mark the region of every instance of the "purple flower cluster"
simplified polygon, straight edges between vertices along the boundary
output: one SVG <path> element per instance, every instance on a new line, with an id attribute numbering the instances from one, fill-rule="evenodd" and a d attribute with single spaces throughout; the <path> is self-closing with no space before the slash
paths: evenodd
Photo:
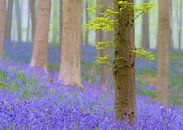
<path id="1" fill-rule="evenodd" d="M 33 68 L 28 66 L 13 62 L 9 61 L 4 61 L 0 60 L 0 129 L 6 129 L 25 130 L 29 129 L 40 130 L 70 130 L 74 129 L 79 130 L 98 130 L 111 130 L 117 128 L 121 129 L 136 130 L 152 130 L 156 129 L 167 130 L 183 130 L 183 109 L 161 107 L 161 104 L 156 102 L 149 102 L 148 97 L 137 96 L 137 119 L 132 126 L 129 126 L 127 122 L 114 121 L 114 111 L 113 106 L 114 94 L 113 90 L 105 92 L 100 89 L 97 85 L 93 84 L 93 85 L 85 81 L 83 82 L 84 90 L 81 90 L 74 86 L 70 85 L 64 85 L 62 81 L 58 81 L 58 74 L 55 72 L 45 72 L 38 68 Z"/>

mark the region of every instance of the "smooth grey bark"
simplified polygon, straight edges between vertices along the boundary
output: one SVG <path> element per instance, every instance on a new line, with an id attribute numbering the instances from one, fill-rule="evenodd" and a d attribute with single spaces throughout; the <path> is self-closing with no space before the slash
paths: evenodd
<path id="1" fill-rule="evenodd" d="M 13 6 L 14 0 L 8 0 L 8 5 L 6 15 L 6 19 L 5 34 L 5 40 L 11 40 L 11 36 L 12 24 L 12 15 L 13 11 L 12 13 L 13 9 Z"/>
<path id="2" fill-rule="evenodd" d="M 19 0 L 16 0 L 15 3 L 16 16 L 17 22 L 17 37 L 18 41 L 22 41 L 22 18 L 21 14 L 22 16 L 21 12 L 21 8 Z"/>
<path id="3" fill-rule="evenodd" d="M 159 7 L 158 16 L 159 20 L 158 21 L 158 40 L 157 38 L 158 46 L 158 60 L 157 77 L 157 97 L 159 101 L 165 105 L 169 104 L 168 103 L 168 83 L 169 67 L 169 55 L 170 35 L 170 11 L 169 6 L 170 8 L 170 4 L 169 0 L 159 0 L 158 3 Z"/>
<path id="4" fill-rule="evenodd" d="M 31 20 L 32 32 L 32 43 L 35 43 L 33 42 L 34 40 L 34 34 L 36 23 L 36 6 L 35 8 L 36 1 L 34 0 L 29 0 L 29 11 L 31 16 Z"/>
<path id="5" fill-rule="evenodd" d="M 150 48 L 150 42 L 149 27 L 149 13 L 148 12 L 143 15 L 142 26 L 142 39 L 141 43 L 143 48 L 148 49 Z M 148 0 L 143 0 L 144 3 L 148 3 L 150 1 Z"/>
<path id="6" fill-rule="evenodd" d="M 4 55 L 3 54 L 4 41 L 5 35 L 5 12 L 4 1 L 2 0 L 0 0 L 0 19 L 1 23 L 0 30 L 0 56 Z"/>
<path id="7" fill-rule="evenodd" d="M 38 15 L 35 29 L 34 38 L 33 48 L 31 62 L 31 66 L 39 67 L 47 71 L 48 53 L 48 36 L 49 28 L 50 18 L 51 4 L 51 0 L 39 0 L 38 9 Z"/>
<path id="8" fill-rule="evenodd" d="M 82 86 L 81 81 L 81 70 L 80 61 L 81 63 L 80 55 L 81 49 L 80 51 L 81 33 L 81 9 L 82 5 L 81 0 L 65 0 L 63 3 L 63 11 L 62 36 L 61 61 L 60 68 L 59 79 L 64 81 L 66 85 L 67 84 L 76 84 L 80 86 Z"/>

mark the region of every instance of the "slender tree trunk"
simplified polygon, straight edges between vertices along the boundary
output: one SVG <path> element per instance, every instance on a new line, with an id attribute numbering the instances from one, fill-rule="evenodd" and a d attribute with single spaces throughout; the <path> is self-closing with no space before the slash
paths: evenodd
<path id="1" fill-rule="evenodd" d="M 58 42 L 57 39 L 58 34 L 57 21 L 58 14 L 57 11 L 59 10 L 53 9 L 53 20 L 52 31 L 53 29 L 52 37 L 52 41 L 53 43 L 57 43 Z M 53 6 L 57 6 L 58 2 L 59 1 L 53 1 L 56 3 L 53 3 Z"/>
<path id="2" fill-rule="evenodd" d="M 81 85 L 80 58 L 80 45 L 81 37 L 80 39 L 81 29 L 81 4 L 82 6 L 81 0 L 64 0 L 63 5 L 63 15 L 62 41 L 61 60 L 60 68 L 60 72 L 59 79 L 64 80 L 65 82 L 65 84 L 76 84 L 80 86 L 83 86 Z"/>
<path id="3" fill-rule="evenodd" d="M 15 3 L 16 14 L 17 20 L 17 37 L 18 41 L 22 41 L 22 23 L 21 10 L 19 0 L 16 0 Z"/>
<path id="4" fill-rule="evenodd" d="M 0 19 L 1 23 L 0 30 L 0 56 L 4 55 L 3 54 L 3 49 L 5 34 L 5 16 L 4 1 L 2 0 L 0 0 Z"/>
<path id="5" fill-rule="evenodd" d="M 29 10 L 31 17 L 32 33 L 32 43 L 35 43 L 33 42 L 34 38 L 34 34 L 36 23 L 36 11 L 35 4 L 35 0 L 29 0 Z"/>
<path id="6" fill-rule="evenodd" d="M 88 7 L 89 9 L 89 2 L 87 1 L 85 1 L 86 13 L 85 11 L 86 15 L 86 21 L 90 20 L 89 19 L 89 13 L 87 9 Z M 89 36 L 89 30 L 88 29 L 84 29 L 86 30 L 85 35 L 85 44 L 88 45 L 88 41 L 89 39 L 88 34 Z"/>
<path id="7" fill-rule="evenodd" d="M 148 12 L 143 15 L 142 26 L 142 42 L 141 43 L 143 48 L 148 49 L 150 48 L 150 44 L 149 31 L 149 13 Z M 143 3 L 147 3 L 150 1 L 148 0 L 142 0 L 145 2 Z"/>
<path id="8" fill-rule="evenodd" d="M 180 1 L 179 9 L 180 7 L 179 16 L 179 33 L 178 31 L 179 39 L 179 48 L 181 51 L 182 37 L 182 25 L 183 19 L 181 18 L 183 18 L 182 14 L 183 8 L 183 1 L 181 0 Z"/>
<path id="9" fill-rule="evenodd" d="M 182 36 L 182 20 L 183 22 L 182 17 L 182 13 L 183 9 L 182 11 L 183 7 L 182 9 L 183 3 L 183 1 L 181 0 L 176 1 L 177 4 L 176 5 L 177 9 L 176 7 L 176 20 L 178 28 L 177 34 L 178 32 L 177 36 L 178 34 L 178 49 L 181 50 L 181 46 Z"/>
<path id="10" fill-rule="evenodd" d="M 60 9 L 59 13 L 60 25 L 60 54 L 61 52 L 61 48 L 62 34 L 62 23 L 63 19 L 62 19 L 63 5 L 63 0 L 59 0 L 60 4 L 59 2 Z"/>
<path id="11" fill-rule="evenodd" d="M 31 19 L 30 12 L 30 8 L 28 11 L 28 15 L 27 26 L 27 31 L 26 40 L 27 44 L 29 41 L 29 37 L 30 25 L 30 17 Z M 29 7 L 29 2 L 28 5 Z"/>
<path id="12" fill-rule="evenodd" d="M 118 14 L 115 15 L 115 19 L 119 21 L 118 22 L 115 26 L 115 31 L 114 38 L 115 36 L 114 47 L 114 58 L 113 71 L 115 86 L 115 96 L 114 100 L 115 104 L 114 108 L 115 112 L 115 120 L 121 119 L 119 120 L 125 121 L 125 116 L 129 117 L 130 122 L 133 122 L 136 116 L 136 98 L 135 77 L 135 53 L 131 53 L 129 50 L 135 49 L 134 30 L 134 10 L 133 8 L 129 8 L 127 7 L 122 13 Z M 120 1 L 121 0 L 117 0 L 117 2 L 114 2 L 114 10 L 118 12 L 120 8 L 120 6 L 116 3 Z M 127 0 L 127 2 L 135 3 L 134 2 L 133 0 Z"/>
<path id="13" fill-rule="evenodd" d="M 168 103 L 168 74 L 169 56 L 169 47 L 170 37 L 169 39 L 170 33 L 170 28 L 169 24 L 170 20 L 169 7 L 169 0 L 159 0 L 159 12 L 158 29 L 158 62 L 157 83 L 157 96 L 160 101 L 164 104 L 167 105 Z"/>
<path id="14" fill-rule="evenodd" d="M 47 71 L 48 49 L 48 36 L 49 26 L 50 18 L 51 4 L 51 0 L 39 0 L 38 11 L 37 23 L 36 24 L 34 38 L 33 50 L 32 53 L 31 66 L 34 66 L 42 68 L 46 71 Z"/>
<path id="15" fill-rule="evenodd" d="M 172 10 L 173 12 L 172 8 L 173 0 L 169 0 L 170 2 L 170 8 L 169 6 L 170 12 L 169 14 L 170 16 L 169 20 L 170 19 L 169 25 L 170 27 L 170 39 L 169 37 L 170 40 L 169 45 L 170 43 L 169 48 L 171 50 L 175 49 L 174 48 L 173 34 L 173 16 L 172 12 L 173 14 Z"/>
<path id="16" fill-rule="evenodd" d="M 101 65 L 100 68 L 100 86 L 105 90 L 109 89 L 109 81 L 111 77 L 109 76 L 111 76 L 108 70 L 109 70 L 109 67 L 105 65 Z M 113 33 L 112 31 L 108 32 L 101 31 L 101 37 L 100 37 L 101 39 L 99 40 L 104 41 L 109 41 L 109 42 L 113 40 Z M 104 13 L 104 9 L 105 11 L 108 7 L 112 7 L 112 1 L 100 0 L 100 3 L 98 3 L 104 5 L 104 8 L 100 10 L 100 13 Z M 110 49 L 108 50 L 100 50 L 100 56 L 103 56 L 111 53 L 110 50 Z"/>
<path id="17" fill-rule="evenodd" d="M 3 5 L 4 3 L 4 9 L 6 13 L 6 10 L 7 0 L 2 0 L 4 1 Z"/>
<path id="18" fill-rule="evenodd" d="M 11 36 L 12 22 L 12 17 L 13 5 L 13 1 L 15 0 L 8 0 L 8 7 L 6 15 L 6 19 L 5 34 L 5 40 L 11 40 Z"/>

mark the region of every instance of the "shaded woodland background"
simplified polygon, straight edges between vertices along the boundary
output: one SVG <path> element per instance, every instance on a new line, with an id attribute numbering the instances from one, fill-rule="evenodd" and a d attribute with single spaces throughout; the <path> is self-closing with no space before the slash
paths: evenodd
<path id="1" fill-rule="evenodd" d="M 86 28 L 86 24 L 90 19 L 94 19 L 101 16 L 109 6 L 112 8 L 114 4 L 112 0 L 86 0 L 70 3 L 72 0 L 0 0 L 0 36 L 0 53 L 2 57 L 0 66 L 0 89 L 2 93 L 2 97 L 7 100 L 12 97 L 6 90 L 12 91 L 17 96 L 17 100 L 21 102 L 25 100 L 28 101 L 37 102 L 37 99 L 43 99 L 45 93 L 46 96 L 55 95 L 46 100 L 59 98 L 64 100 L 61 104 L 66 102 L 65 106 L 71 104 L 71 106 L 81 106 L 83 112 L 92 109 L 96 115 L 96 117 L 90 117 L 94 120 L 98 115 L 97 110 L 103 113 L 100 109 L 105 109 L 104 115 L 98 117 L 103 119 L 103 116 L 110 117 L 110 121 L 106 121 L 105 125 L 109 123 L 114 118 L 114 107 L 113 99 L 117 93 L 115 85 L 116 81 L 113 68 L 114 62 L 110 59 L 111 66 L 108 66 L 96 64 L 97 58 L 109 55 L 115 56 L 115 50 L 111 48 L 107 50 L 96 50 L 97 42 L 104 41 L 113 41 L 117 35 L 112 31 L 91 30 Z M 129 92 L 135 91 L 137 94 L 137 102 L 134 102 L 129 99 L 136 99 L 135 95 L 127 93 L 126 95 L 129 101 L 126 106 L 130 106 L 131 102 L 137 105 L 137 115 L 145 120 L 144 115 L 147 115 L 148 110 L 153 113 L 154 108 L 152 106 L 158 107 L 160 101 L 162 106 L 176 108 L 176 114 L 182 110 L 183 102 L 183 45 L 182 41 L 183 17 L 183 0 L 136 0 L 135 3 L 150 2 L 156 3 L 156 6 L 151 9 L 146 13 L 135 19 L 135 45 L 137 49 L 144 49 L 150 52 L 155 56 L 155 60 L 148 60 L 144 58 L 138 60 L 134 63 L 135 69 L 135 83 L 136 89 L 130 90 Z M 95 4 L 102 4 L 106 7 L 97 10 L 92 13 L 86 9 L 95 6 Z M 163 125 L 159 125 L 154 128 L 164 128 L 163 119 L 162 108 L 156 112 L 160 111 L 162 119 Z M 138 104 L 141 104 L 142 109 L 147 111 L 140 116 Z M 172 115 L 171 121 L 166 122 L 172 122 L 172 129 L 176 124 Z M 155 125 L 159 119 L 154 122 L 154 114 L 153 118 L 148 120 Z M 100 128 L 94 123 L 91 125 L 86 124 L 89 129 L 92 125 L 96 128 Z M 182 121 L 182 112 L 176 119 Z M 143 96 L 148 101 L 147 106 L 143 99 Z M 121 75 L 128 77 L 130 74 Z M 63 92 L 63 96 L 58 94 Z M 170 128 L 167 124 L 165 128 Z M 61 83 L 63 79 L 65 84 Z M 180 123 L 180 129 L 183 128 Z M 89 115 L 93 115 L 92 111 Z M 171 117 L 170 113 L 167 117 Z M 123 79 L 125 83 L 125 78 L 121 78 Z"/>

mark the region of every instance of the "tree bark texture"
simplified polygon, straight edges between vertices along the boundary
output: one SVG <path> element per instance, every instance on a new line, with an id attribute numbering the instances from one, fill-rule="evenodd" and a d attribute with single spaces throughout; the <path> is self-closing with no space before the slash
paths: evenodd
<path id="1" fill-rule="evenodd" d="M 136 116 L 136 98 L 135 77 L 135 54 L 130 52 L 129 50 L 135 49 L 134 30 L 134 8 L 132 7 L 127 7 L 121 12 L 123 13 L 117 14 L 115 15 L 115 19 L 119 21 L 118 22 L 115 26 L 115 30 L 114 39 L 115 37 L 114 46 L 114 55 L 113 72 L 115 84 L 115 98 L 114 100 L 115 104 L 114 108 L 115 112 L 115 120 L 121 119 L 119 120 L 125 121 L 125 116 L 129 117 L 130 122 L 133 122 Z M 117 2 L 114 2 L 114 10 L 117 11 L 122 7 L 116 3 L 121 0 L 116 0 Z M 127 2 L 134 3 L 134 1 L 132 0 L 127 0 Z"/>
<path id="2" fill-rule="evenodd" d="M 150 44 L 149 31 L 149 13 L 148 12 L 143 15 L 142 26 L 142 42 L 141 43 L 143 48 L 148 49 L 150 48 Z M 145 0 L 142 2 L 147 3 L 149 2 L 149 0 Z"/>
<path id="3" fill-rule="evenodd" d="M 32 44 L 34 39 L 34 34 L 36 23 L 36 11 L 35 4 L 35 0 L 29 0 L 29 11 L 31 16 L 31 20 L 32 32 Z"/>
<path id="4" fill-rule="evenodd" d="M 170 32 L 170 28 L 169 24 L 170 20 L 169 7 L 169 0 L 159 0 L 158 5 L 159 3 L 159 12 L 158 29 L 158 62 L 157 79 L 157 97 L 163 104 L 167 105 L 168 103 L 168 74 L 169 56 L 169 52 Z"/>
<path id="5" fill-rule="evenodd" d="M 66 84 L 76 84 L 80 86 L 81 86 L 81 82 L 80 57 L 80 51 L 81 31 L 81 4 L 82 6 L 81 0 L 64 0 L 63 3 L 63 14 L 62 33 L 62 38 L 61 57 L 60 72 L 59 79 L 63 80 L 65 83 Z"/>
<path id="6" fill-rule="evenodd" d="M 5 34 L 5 11 L 4 7 L 5 9 L 4 4 L 4 0 L 0 0 L 0 19 L 1 23 L 0 30 L 0 57 L 3 53 L 3 49 Z"/>
<path id="7" fill-rule="evenodd" d="M 22 41 L 22 18 L 21 14 L 22 16 L 21 11 L 20 4 L 19 0 L 16 0 L 15 3 L 16 14 L 17 22 L 17 37 L 18 41 Z"/>
<path id="8" fill-rule="evenodd" d="M 108 70 L 109 70 L 109 66 L 104 65 L 100 65 L 100 86 L 105 90 L 109 89 L 110 83 L 109 85 L 110 78 L 111 80 L 111 75 Z M 102 41 L 106 41 L 108 42 L 113 41 L 113 32 L 111 31 L 107 32 L 103 31 L 101 31 L 101 38 L 99 42 Z M 113 8 L 112 7 L 112 3 L 113 5 L 112 1 L 100 0 L 100 3 L 98 3 L 104 5 L 104 8 L 100 9 L 100 13 L 104 13 L 105 10 L 109 7 Z M 100 56 L 108 55 L 112 55 L 111 51 L 110 51 L 111 49 L 110 48 L 107 50 L 100 50 Z"/>
<path id="9" fill-rule="evenodd" d="M 5 40 L 11 40 L 11 36 L 12 22 L 12 15 L 13 11 L 12 13 L 13 9 L 13 6 L 14 0 L 8 0 L 8 6 L 6 15 L 6 19 L 5 34 Z"/>
<path id="10" fill-rule="evenodd" d="M 34 36 L 34 41 L 32 55 L 31 62 L 31 66 L 34 66 L 39 67 L 47 71 L 48 49 L 48 38 L 49 26 L 50 18 L 51 4 L 51 0 L 39 0 L 38 11 L 37 23 L 36 24 Z"/>

